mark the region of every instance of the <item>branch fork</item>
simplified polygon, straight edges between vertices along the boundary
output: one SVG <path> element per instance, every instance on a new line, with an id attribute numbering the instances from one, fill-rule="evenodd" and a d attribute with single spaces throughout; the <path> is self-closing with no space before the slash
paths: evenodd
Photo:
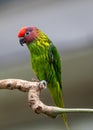
<path id="1" fill-rule="evenodd" d="M 28 104 L 29 106 L 35 113 L 40 114 L 42 113 L 53 118 L 56 118 L 56 116 L 61 115 L 63 113 L 78 112 L 89 113 L 89 112 L 93 113 L 93 109 L 77 108 L 61 108 L 53 106 L 48 106 L 43 103 L 40 99 L 40 94 L 41 90 L 46 88 L 47 87 L 45 83 L 44 84 L 40 84 L 40 82 L 36 81 L 32 82 L 24 80 L 18 79 L 3 79 L 5 80 L 0 80 L 0 89 L 8 89 L 12 90 L 17 89 L 23 92 L 28 92 Z"/>

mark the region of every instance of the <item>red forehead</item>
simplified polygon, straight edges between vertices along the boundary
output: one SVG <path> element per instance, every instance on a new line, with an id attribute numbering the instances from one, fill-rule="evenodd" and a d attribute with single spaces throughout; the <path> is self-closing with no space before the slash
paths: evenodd
<path id="1" fill-rule="evenodd" d="M 23 37 L 26 31 L 26 27 L 22 27 L 18 33 L 18 37 Z"/>

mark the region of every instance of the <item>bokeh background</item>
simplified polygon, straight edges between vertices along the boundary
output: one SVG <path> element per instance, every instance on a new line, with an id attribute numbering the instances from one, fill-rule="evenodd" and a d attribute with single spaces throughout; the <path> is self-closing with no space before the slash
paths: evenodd
<path id="1" fill-rule="evenodd" d="M 32 71 L 30 62 L 29 53 L 26 47 L 27 46 L 21 47 L 18 41 L 17 34 L 19 30 L 22 26 L 36 26 L 43 30 L 50 38 L 58 49 L 60 53 L 62 59 L 63 73 L 62 72 L 63 80 L 63 91 L 65 106 L 71 108 L 75 107 L 76 108 L 80 107 L 81 108 L 93 108 L 93 0 L 80 0 L 82 1 L 76 0 L 44 0 L 0 0 L 0 79 L 11 78 L 18 78 L 27 80 L 31 80 L 35 76 Z M 27 93 L 20 92 L 17 90 L 12 91 L 10 90 L 0 90 L 0 129 L 5 130 L 58 130 L 65 130 L 64 124 L 60 117 L 56 119 L 51 119 L 43 115 L 37 115 L 28 107 L 27 100 Z M 71 114 L 67 114 L 71 130 L 93 130 L 93 114 L 81 113 L 73 114 L 69 113 Z M 43 102 L 49 105 L 54 105 L 49 92 L 45 89 L 41 94 L 41 98 Z"/>

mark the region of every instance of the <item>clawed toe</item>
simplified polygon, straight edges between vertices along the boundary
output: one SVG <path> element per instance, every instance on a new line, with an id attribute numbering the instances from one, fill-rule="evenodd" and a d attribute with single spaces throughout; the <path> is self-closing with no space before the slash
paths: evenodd
<path id="1" fill-rule="evenodd" d="M 47 86 L 47 82 L 44 80 L 43 80 L 39 82 L 39 88 L 41 89 L 45 89 Z"/>

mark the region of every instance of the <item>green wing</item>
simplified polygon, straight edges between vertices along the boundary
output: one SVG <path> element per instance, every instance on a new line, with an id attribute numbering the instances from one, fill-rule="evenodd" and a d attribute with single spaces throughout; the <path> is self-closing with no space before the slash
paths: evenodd
<path id="1" fill-rule="evenodd" d="M 51 43 L 50 46 L 49 50 L 49 54 L 50 64 L 52 64 L 54 68 L 56 76 L 57 81 L 56 84 L 55 83 L 54 81 L 54 85 L 56 85 L 58 86 L 54 87 L 51 87 L 51 84 L 50 86 L 50 90 L 51 92 L 56 105 L 59 107 L 64 107 L 64 104 L 62 95 L 62 91 L 59 91 L 62 89 L 62 85 L 61 72 L 61 63 L 59 54 L 55 46 Z M 64 114 L 63 112 L 62 117 L 66 126 L 67 130 L 70 130 L 70 127 L 69 129 L 67 118 L 65 112 Z M 57 84 L 58 81 L 59 84 Z M 60 90 L 59 88 L 60 86 Z"/>
<path id="2" fill-rule="evenodd" d="M 57 80 L 59 83 L 61 90 L 62 88 L 62 84 L 61 71 L 61 62 L 59 54 L 57 49 L 51 42 L 49 49 L 49 54 L 50 64 L 52 64 L 54 68 L 56 75 Z"/>

